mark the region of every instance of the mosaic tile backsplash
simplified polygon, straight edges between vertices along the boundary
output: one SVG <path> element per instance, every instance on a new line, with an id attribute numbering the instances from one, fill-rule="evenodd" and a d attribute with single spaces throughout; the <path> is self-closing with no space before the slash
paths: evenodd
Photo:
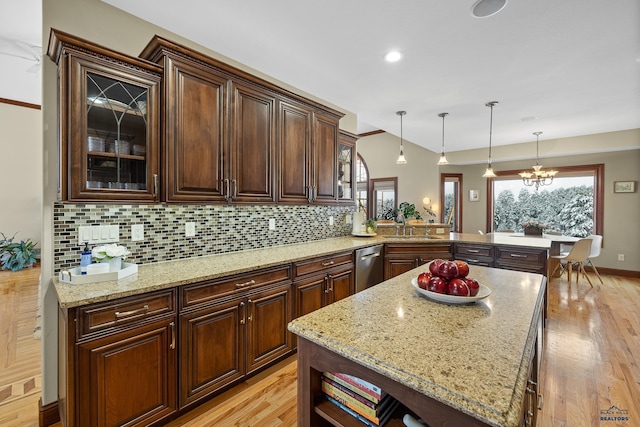
<path id="1" fill-rule="evenodd" d="M 353 227 L 344 220 L 355 210 L 355 206 L 298 206 L 276 205 L 246 206 L 196 205 L 123 205 L 71 204 L 55 203 L 54 208 L 54 261 L 55 271 L 77 267 L 79 263 L 81 248 L 78 244 L 78 226 L 119 225 L 120 233 L 120 244 L 125 246 L 133 253 L 126 261 L 142 264 L 282 245 L 348 235 Z M 144 224 L 144 241 L 131 242 L 131 228 L 133 224 Z M 185 237 L 185 222 L 194 222 L 196 226 L 196 237 Z M 276 223 L 276 230 L 268 230 L 269 221 L 272 217 Z M 329 226 L 329 219 L 333 215 L 335 225 Z"/>

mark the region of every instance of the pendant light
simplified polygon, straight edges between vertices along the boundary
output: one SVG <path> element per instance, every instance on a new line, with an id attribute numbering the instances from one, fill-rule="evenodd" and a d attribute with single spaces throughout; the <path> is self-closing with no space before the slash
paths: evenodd
<path id="1" fill-rule="evenodd" d="M 445 118 L 449 113 L 444 112 L 437 115 L 442 118 L 442 145 L 441 156 L 438 162 L 437 161 L 437 165 L 446 165 L 450 162 L 446 159 L 444 146 L 444 120 Z"/>
<path id="2" fill-rule="evenodd" d="M 536 192 L 540 186 L 550 185 L 553 181 L 554 177 L 557 173 L 557 171 L 553 170 L 546 171 L 542 169 L 542 165 L 539 164 L 539 135 L 543 133 L 540 131 L 532 133 L 536 136 L 536 165 L 532 166 L 533 172 L 524 171 L 518 174 L 522 177 L 524 185 L 529 186 L 534 186 Z"/>
<path id="3" fill-rule="evenodd" d="M 492 150 L 492 123 L 493 107 L 499 102 L 495 101 L 485 103 L 486 106 L 490 107 L 491 111 L 490 122 L 489 148 L 488 166 L 487 167 L 482 177 L 488 178 L 492 178 L 497 176 L 496 175 L 493 170 L 492 165 L 491 148 Z"/>
<path id="4" fill-rule="evenodd" d="M 407 164 L 407 160 L 405 158 L 403 151 L 403 117 L 406 113 L 406 111 L 397 111 L 396 114 L 401 117 L 400 118 L 401 131 L 400 146 L 400 154 L 396 162 L 397 164 L 402 165 Z"/>

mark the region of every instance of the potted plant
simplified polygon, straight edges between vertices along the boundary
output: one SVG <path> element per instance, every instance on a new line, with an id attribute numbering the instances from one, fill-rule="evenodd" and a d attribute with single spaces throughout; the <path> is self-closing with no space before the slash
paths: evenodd
<path id="1" fill-rule="evenodd" d="M 535 220 L 530 220 L 522 224 L 524 231 L 524 235 L 542 235 L 544 230 L 547 228 L 547 225 Z"/>
<path id="2" fill-rule="evenodd" d="M 373 234 L 375 233 L 377 229 L 377 225 L 375 220 L 373 219 L 367 219 L 365 223 L 365 229 L 368 234 Z"/>
<path id="3" fill-rule="evenodd" d="M 14 272 L 21 270 L 26 267 L 31 267 L 40 257 L 40 249 L 34 247 L 38 244 L 27 239 L 27 241 L 13 242 L 15 235 L 9 238 L 8 238 L 1 232 L 2 236 L 0 240 L 0 265 L 3 270 L 9 269 Z"/>

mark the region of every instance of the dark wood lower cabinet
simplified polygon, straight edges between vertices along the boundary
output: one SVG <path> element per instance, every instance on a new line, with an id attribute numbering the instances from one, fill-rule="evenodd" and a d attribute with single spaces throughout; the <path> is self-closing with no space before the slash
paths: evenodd
<path id="1" fill-rule="evenodd" d="M 175 317 L 163 320 L 78 344 L 78 393 L 77 425 L 102 427 L 119 426 L 140 426 L 157 422 L 177 412 L 176 385 Z"/>
<path id="2" fill-rule="evenodd" d="M 180 410 L 186 409 L 216 392 L 292 351 L 292 336 L 286 327 L 292 319 L 291 283 L 286 283 L 262 290 L 260 289 L 232 298 L 222 299 L 202 308 L 181 314 L 180 365 Z"/>

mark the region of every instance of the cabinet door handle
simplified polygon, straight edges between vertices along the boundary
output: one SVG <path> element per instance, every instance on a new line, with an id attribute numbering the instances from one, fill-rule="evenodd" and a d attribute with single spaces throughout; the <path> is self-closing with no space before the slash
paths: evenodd
<path id="1" fill-rule="evenodd" d="M 242 310 L 242 312 L 240 318 L 240 324 L 245 324 L 245 314 L 246 316 L 245 307 L 245 303 L 241 301 L 239 305 Z"/>
<path id="2" fill-rule="evenodd" d="M 334 265 L 334 261 L 333 260 L 328 262 L 324 262 L 323 261 L 322 266 L 325 267 L 329 266 Z"/>
<path id="3" fill-rule="evenodd" d="M 317 187 L 315 184 L 313 187 L 313 200 L 316 200 L 317 198 Z"/>
<path id="4" fill-rule="evenodd" d="M 516 258 L 527 258 L 527 255 L 526 255 L 511 253 L 510 256 Z"/>
<path id="5" fill-rule="evenodd" d="M 538 393 L 538 407 L 537 405 L 538 410 L 542 410 L 543 409 L 544 401 L 543 395 L 540 393 Z"/>
<path id="6" fill-rule="evenodd" d="M 253 313 L 253 305 L 254 305 L 251 299 L 249 299 L 248 302 L 249 306 L 248 311 L 249 312 L 248 321 L 252 321 Z"/>
<path id="7" fill-rule="evenodd" d="M 171 329 L 171 340 L 170 349 L 175 349 L 176 340 L 175 329 L 175 322 L 171 322 L 169 325 Z"/>
<path id="8" fill-rule="evenodd" d="M 233 179 L 233 198 L 237 198 L 237 180 L 235 179 Z"/>
<path id="9" fill-rule="evenodd" d="M 309 203 L 311 203 L 313 198 L 313 191 L 312 186 L 306 186 L 307 195 L 307 199 Z"/>
<path id="10" fill-rule="evenodd" d="M 480 251 L 476 249 L 467 249 L 466 252 L 471 253 L 479 253 Z"/>
<path id="11" fill-rule="evenodd" d="M 332 275 L 327 275 L 327 285 L 331 284 L 330 288 L 328 288 L 328 292 L 326 293 L 333 292 L 333 279 Z"/>
<path id="12" fill-rule="evenodd" d="M 325 276 L 323 280 L 325 287 L 325 294 L 328 294 L 330 291 L 328 281 L 328 276 L 329 275 Z"/>
<path id="13" fill-rule="evenodd" d="M 157 197 L 158 193 L 158 174 L 153 174 L 153 196 L 154 198 Z"/>
<path id="14" fill-rule="evenodd" d="M 255 280 L 250 280 L 250 281 L 242 283 L 239 283 L 235 284 L 236 289 L 237 288 L 241 288 L 255 284 Z"/>
<path id="15" fill-rule="evenodd" d="M 145 305 L 141 308 L 129 311 L 123 312 L 116 311 L 115 314 L 116 319 L 118 319 L 146 312 L 150 309 L 148 305 Z"/>
<path id="16" fill-rule="evenodd" d="M 230 189 L 230 180 L 228 179 L 224 179 L 225 191 L 225 198 L 228 202 L 231 200 Z"/>

